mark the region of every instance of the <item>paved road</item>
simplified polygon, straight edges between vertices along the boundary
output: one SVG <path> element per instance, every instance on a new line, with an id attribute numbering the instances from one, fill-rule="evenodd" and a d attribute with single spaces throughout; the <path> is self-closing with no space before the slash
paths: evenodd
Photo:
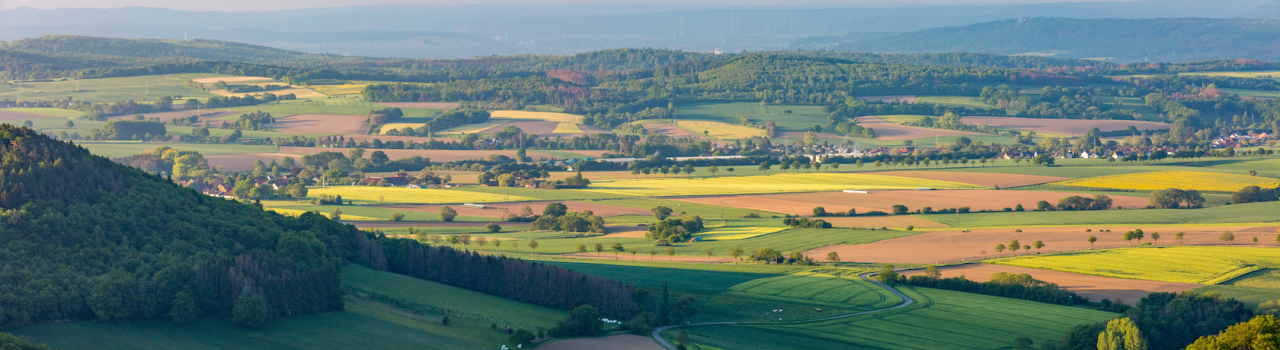
<path id="1" fill-rule="evenodd" d="M 718 325 L 762 324 L 796 324 L 825 321 L 845 318 L 875 313 L 906 307 L 913 304 L 914 300 L 908 297 L 896 289 L 886 285 L 882 282 L 871 279 L 868 276 L 876 274 L 878 272 L 869 272 L 858 275 L 859 277 L 875 284 L 897 295 L 903 300 L 902 304 L 880 309 L 827 317 L 823 318 L 792 321 L 764 321 L 740 322 L 734 321 L 688 324 L 684 326 L 687 327 Z M 659 334 L 664 331 L 682 326 L 674 325 L 654 329 L 652 336 L 659 344 L 670 350 L 676 350 L 675 346 L 664 339 Z"/>

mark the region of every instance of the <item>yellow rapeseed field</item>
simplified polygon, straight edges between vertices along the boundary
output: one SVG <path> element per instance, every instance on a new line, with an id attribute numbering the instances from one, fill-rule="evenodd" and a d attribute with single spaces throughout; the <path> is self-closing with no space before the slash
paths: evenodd
<path id="1" fill-rule="evenodd" d="M 546 121 L 564 123 L 581 123 L 583 118 L 582 116 L 564 113 L 524 111 L 507 110 L 491 111 L 491 119 L 502 119 L 528 121 Z"/>
<path id="2" fill-rule="evenodd" d="M 420 127 L 425 126 L 425 123 L 387 123 L 382 126 L 381 130 L 381 134 L 385 135 L 388 131 L 393 130 L 400 130 L 406 127 L 408 127 L 412 129 L 416 129 Z"/>
<path id="3" fill-rule="evenodd" d="M 557 124 L 556 128 L 551 132 L 555 134 L 568 133 L 585 133 L 577 124 L 571 123 L 562 123 Z"/>
<path id="4" fill-rule="evenodd" d="M 411 204 L 479 203 L 488 203 L 512 201 L 532 201 L 536 199 L 525 197 L 441 189 L 411 189 L 400 187 L 344 186 L 334 186 L 326 188 L 312 188 L 307 192 L 312 199 L 324 195 L 334 196 L 339 195 L 345 200 L 350 200 L 360 203 Z"/>
<path id="5" fill-rule="evenodd" d="M 847 190 L 915 189 L 920 188 L 955 189 L 970 189 L 983 187 L 951 182 L 881 175 L 838 173 L 788 173 L 782 174 L 731 177 L 689 178 L 644 178 L 636 180 L 617 180 L 593 182 L 585 191 L 649 197 L 724 195 L 776 193 L 813 192 Z"/>
<path id="6" fill-rule="evenodd" d="M 1217 284 L 1263 268 L 1280 268 L 1280 249 L 1261 247 L 1168 246 L 1160 247 L 1123 248 L 1091 251 L 1070 254 L 1039 256 L 1033 255 L 991 260 L 986 262 L 997 264 L 1053 270 L 1110 277 L 1184 283 Z"/>
<path id="7" fill-rule="evenodd" d="M 733 240 L 746 239 L 781 231 L 785 229 L 781 227 L 721 227 L 699 232 L 696 236 L 706 240 Z"/>
<path id="8" fill-rule="evenodd" d="M 1104 176 L 1076 179 L 1057 182 L 1052 184 L 1085 187 L 1142 190 L 1153 190 L 1169 188 L 1190 189 L 1205 191 L 1212 191 L 1233 192 L 1249 185 L 1257 185 L 1263 187 L 1276 187 L 1280 180 L 1272 178 L 1219 173 L 1187 171 L 1162 171 L 1156 172 Z"/>
<path id="9" fill-rule="evenodd" d="M 743 139 L 755 136 L 765 137 L 765 130 L 719 122 L 705 121 L 678 121 L 677 125 L 681 128 L 697 134 L 702 134 L 705 130 L 710 137 L 718 139 Z"/>
<path id="10" fill-rule="evenodd" d="M 303 210 L 266 207 L 265 210 L 272 211 L 287 216 L 296 217 L 308 212 Z M 368 217 L 342 214 L 340 219 L 346 221 L 384 221 L 387 219 L 380 219 Z M 328 213 L 320 213 L 327 217 Z"/>

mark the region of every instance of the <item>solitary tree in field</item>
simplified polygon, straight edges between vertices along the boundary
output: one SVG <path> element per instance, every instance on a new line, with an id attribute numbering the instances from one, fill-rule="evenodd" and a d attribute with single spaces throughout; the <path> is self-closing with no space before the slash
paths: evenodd
<path id="1" fill-rule="evenodd" d="M 731 176 L 732 174 L 735 170 L 735 168 L 731 167 L 729 168 L 727 168 L 726 171 L 728 171 Z"/>
<path id="2" fill-rule="evenodd" d="M 594 245 L 594 249 L 597 254 L 597 257 L 599 257 L 600 253 L 604 250 L 604 246 L 600 243 L 595 243 Z"/>
<path id="3" fill-rule="evenodd" d="M 1094 247 L 1094 244 L 1097 240 L 1098 239 L 1094 236 L 1089 236 L 1088 239 L 1088 244 L 1089 242 L 1091 251 Z"/>
<path id="4" fill-rule="evenodd" d="M 840 261 L 840 258 L 837 252 L 833 251 L 827 254 L 826 260 L 834 264 Z"/>
<path id="5" fill-rule="evenodd" d="M 577 246 L 577 252 L 582 253 L 588 252 L 587 251 L 587 249 L 585 245 L 580 244 L 578 245 Z"/>
<path id="6" fill-rule="evenodd" d="M 1008 249 L 1013 253 L 1016 253 L 1020 248 L 1021 250 L 1021 245 L 1017 239 L 1010 241 L 1012 242 L 1008 245 Z"/>
<path id="7" fill-rule="evenodd" d="M 763 172 L 767 172 L 771 167 L 771 166 L 770 162 L 766 160 L 761 162 L 758 169 L 759 170 Z"/>
<path id="8" fill-rule="evenodd" d="M 457 215 L 456 211 L 450 207 L 446 205 L 442 205 L 439 210 L 439 214 L 441 221 L 446 222 L 452 222 Z"/>
<path id="9" fill-rule="evenodd" d="M 1158 241 L 1161 237 L 1161 236 L 1159 232 L 1153 232 L 1151 236 L 1151 237 L 1156 245 L 1158 245 Z"/>
<path id="10" fill-rule="evenodd" d="M 513 251 L 518 251 L 519 244 L 516 240 L 512 240 L 511 243 L 511 244 Z"/>
<path id="11" fill-rule="evenodd" d="M 673 256 L 674 256 L 676 252 L 674 247 L 668 247 L 667 250 L 667 254 L 669 257 L 669 262 L 672 261 L 673 261 Z"/>
<path id="12" fill-rule="evenodd" d="M 404 218 L 404 214 L 400 213 L 394 213 L 392 214 L 391 214 L 390 218 L 392 221 L 399 222 L 403 220 Z"/>
<path id="13" fill-rule="evenodd" d="M 707 257 L 710 258 L 714 256 L 714 250 L 711 248 L 709 248 L 704 251 L 704 252 Z"/>
<path id="14" fill-rule="evenodd" d="M 735 247 L 730 250 L 730 255 L 735 259 L 735 263 L 740 257 L 743 253 L 743 249 L 740 247 Z M 1279 235 L 1277 239 L 1279 243 L 1280 241 L 1280 237 Z"/>
<path id="15" fill-rule="evenodd" d="M 1226 231 L 1221 234 L 1219 238 L 1221 241 L 1228 242 L 1234 241 L 1235 237 L 1233 233 L 1229 231 Z"/>
<path id="16" fill-rule="evenodd" d="M 1007 247 L 1003 244 L 997 244 L 995 248 L 995 249 L 997 252 L 998 253 L 1002 253 L 1006 248 Z"/>
<path id="17" fill-rule="evenodd" d="M 342 213 L 339 208 L 335 208 L 330 214 L 330 218 L 335 221 L 340 221 Z"/>
<path id="18" fill-rule="evenodd" d="M 941 273 L 937 266 L 933 265 L 926 266 L 926 271 L 924 275 L 927 277 L 936 279 L 941 278 Z"/>
<path id="19" fill-rule="evenodd" d="M 1180 231 L 1175 234 L 1175 239 L 1179 240 L 1179 245 L 1183 245 L 1182 244 L 1185 234 L 1185 232 Z M 1277 239 L 1279 243 L 1280 241 L 1280 237 L 1279 235 Z"/>
<path id="20" fill-rule="evenodd" d="M 629 251 L 633 256 L 632 260 L 634 261 L 637 258 L 635 257 L 639 250 L 633 249 Z"/>
<path id="21" fill-rule="evenodd" d="M 1040 249 L 1044 247 L 1045 245 L 1042 240 L 1038 240 L 1034 242 L 1033 247 L 1037 250 L 1037 254 L 1040 250 Z"/>
<path id="22" fill-rule="evenodd" d="M 528 246 L 529 246 L 531 250 L 531 254 L 537 248 L 539 244 L 538 243 L 536 240 L 531 238 L 528 242 Z"/>
<path id="23" fill-rule="evenodd" d="M 448 236 L 447 241 L 451 246 L 453 246 L 459 243 L 460 243 L 460 239 L 459 235 L 455 234 L 452 234 Z"/>
<path id="24" fill-rule="evenodd" d="M 479 246 L 482 253 L 483 251 L 483 247 L 488 243 L 488 239 L 484 237 L 479 237 L 475 239 L 475 241 Z"/>
<path id="25" fill-rule="evenodd" d="M 707 170 L 713 175 L 719 171 L 718 167 L 714 165 L 711 165 Z"/>
<path id="26" fill-rule="evenodd" d="M 649 254 L 651 257 L 651 261 L 653 261 L 655 255 L 658 253 L 656 249 L 651 249 L 649 250 Z"/>
<path id="27" fill-rule="evenodd" d="M 434 244 L 438 246 L 442 241 L 443 243 L 443 239 L 444 238 L 439 235 L 431 234 L 433 235 L 428 235 L 427 238 L 429 240 Z"/>
<path id="28" fill-rule="evenodd" d="M 626 250 L 625 249 L 620 243 L 615 243 L 611 246 L 611 250 L 615 253 L 615 260 L 619 259 L 618 258 L 618 253 L 619 253 Z"/>
<path id="29" fill-rule="evenodd" d="M 469 246 L 472 240 L 471 235 L 468 233 L 463 233 L 459 235 L 459 242 L 463 244 L 465 248 L 465 246 Z"/>
<path id="30" fill-rule="evenodd" d="M 663 206 L 658 206 L 651 209 L 651 211 L 656 219 L 660 221 L 665 219 L 670 216 L 674 212 L 671 208 Z"/>
<path id="31" fill-rule="evenodd" d="M 895 266 L 886 264 L 881 267 L 880 271 L 875 278 L 881 282 L 889 285 L 893 285 L 897 281 L 898 277 L 898 273 L 894 270 Z"/>

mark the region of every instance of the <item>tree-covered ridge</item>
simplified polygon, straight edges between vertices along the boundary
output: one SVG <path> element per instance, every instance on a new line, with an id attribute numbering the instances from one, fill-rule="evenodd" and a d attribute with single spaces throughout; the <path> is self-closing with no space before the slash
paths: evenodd
<path id="1" fill-rule="evenodd" d="M 1280 21 L 1252 19 L 1163 18 L 1157 19 L 1099 19 L 1031 18 L 988 22 L 958 27 L 933 28 L 889 37 L 843 44 L 838 49 L 848 51 L 905 53 L 916 52 L 977 52 L 1009 55 L 1038 52 L 1062 52 L 1055 56 L 1075 58 L 1105 58 L 1110 61 L 1129 62 L 1186 62 L 1212 59 L 1233 58 L 1280 61 L 1280 54 L 1272 49 L 1280 36 Z"/>
<path id="2" fill-rule="evenodd" d="M 124 64 L 172 63 L 185 63 L 201 61 L 235 61 L 251 63 L 317 62 L 340 61 L 346 59 L 358 59 L 335 55 L 313 54 L 229 41 L 197 39 L 188 40 L 166 39 L 127 39 L 66 35 L 47 35 L 37 38 L 31 38 L 10 42 L 0 48 L 16 51 L 33 53 L 59 57 L 96 59 Z"/>
<path id="3" fill-rule="evenodd" d="M 263 211 L 257 207 L 207 196 L 177 186 L 165 180 L 90 154 L 87 150 L 41 136 L 33 130 L 5 125 L 0 127 L 0 203 L 4 210 L 0 215 L 0 259 L 6 267 L 0 274 L 0 327 L 8 328 L 63 319 L 95 319 L 106 322 L 163 318 L 182 323 L 202 314 L 227 315 L 246 297 L 266 303 L 258 316 L 265 320 L 343 308 L 337 269 L 352 247 L 355 229 L 313 214 L 293 218 Z"/>

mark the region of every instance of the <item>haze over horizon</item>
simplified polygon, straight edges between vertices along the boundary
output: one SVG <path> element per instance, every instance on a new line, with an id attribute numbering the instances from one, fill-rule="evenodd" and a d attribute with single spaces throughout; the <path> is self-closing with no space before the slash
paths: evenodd
<path id="1" fill-rule="evenodd" d="M 40 9 L 75 8 L 95 8 L 150 7 L 176 10 L 241 12 L 380 5 L 499 5 L 518 4 L 526 5 L 547 4 L 560 5 L 591 4 L 694 6 L 760 6 L 783 7 L 833 6 L 848 7 L 855 6 L 896 7 L 906 5 L 1007 5 L 1060 3 L 1129 2 L 1142 0 L 1121 0 L 1107 1 L 1085 0 L 810 0 L 790 1 L 768 0 L 698 0 L 694 1 L 674 0 L 419 0 L 415 1 L 395 0 L 285 0 L 270 2 L 262 2 L 247 0 L 233 0 L 216 2 L 187 0 L 174 1 L 154 0 L 0 0 L 0 10 L 5 10 L 26 7 Z"/>

